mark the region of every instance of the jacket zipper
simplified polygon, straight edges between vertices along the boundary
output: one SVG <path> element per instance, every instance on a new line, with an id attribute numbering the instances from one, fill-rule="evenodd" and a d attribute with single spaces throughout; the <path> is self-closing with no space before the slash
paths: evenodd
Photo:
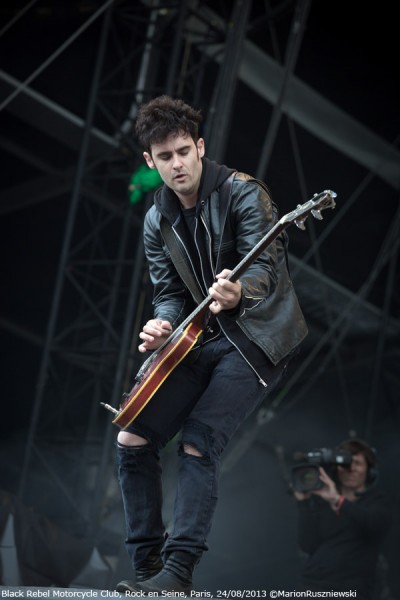
<path id="1" fill-rule="evenodd" d="M 238 347 L 230 338 L 225 331 L 218 319 L 218 321 L 219 325 L 221 329 L 225 336 L 230 342 L 237 350 L 245 361 L 253 371 L 256 375 L 259 381 L 264 387 L 268 387 L 268 385 L 262 378 L 257 371 L 253 366 L 247 359 L 242 352 Z"/>
<path id="2" fill-rule="evenodd" d="M 245 361 L 250 367 L 256 375 L 260 383 L 265 387 L 267 387 L 267 383 L 263 380 L 257 371 L 253 366 L 247 359 L 242 352 L 238 347 L 230 338 L 225 331 L 217 316 L 217 321 L 221 330 L 225 336 L 241 355 Z M 207 227 L 207 225 L 202 215 L 201 214 L 201 219 L 207 233 L 209 242 L 208 244 L 210 265 L 213 276 L 215 277 L 214 266 L 213 268 L 212 257 L 211 236 Z M 196 240 L 196 234 L 195 236 L 196 247 L 200 258 L 200 262 L 202 266 L 202 263 L 201 257 Z M 204 284 L 206 285 L 204 278 L 204 273 L 202 267 L 202 272 Z M 195 234 L 197 231 L 197 220 L 196 222 Z"/>

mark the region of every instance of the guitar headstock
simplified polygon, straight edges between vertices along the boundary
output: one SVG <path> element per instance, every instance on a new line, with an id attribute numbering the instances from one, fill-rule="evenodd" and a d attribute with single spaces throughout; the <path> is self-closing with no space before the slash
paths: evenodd
<path id="1" fill-rule="evenodd" d="M 285 215 L 281 220 L 282 223 L 295 223 L 298 228 L 305 230 L 305 222 L 310 213 L 315 218 L 319 220 L 323 219 L 321 211 L 330 208 L 335 208 L 336 204 L 334 200 L 337 195 L 334 191 L 326 190 L 318 194 L 315 194 L 312 199 L 301 205 L 298 205 L 296 209 Z"/>

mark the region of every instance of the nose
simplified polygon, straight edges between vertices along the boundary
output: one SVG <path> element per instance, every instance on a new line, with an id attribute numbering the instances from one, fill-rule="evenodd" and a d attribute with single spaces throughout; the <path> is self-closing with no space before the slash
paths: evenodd
<path id="1" fill-rule="evenodd" d="M 179 155 L 178 154 L 174 154 L 173 159 L 173 168 L 176 169 L 180 169 L 182 165 L 181 159 Z"/>

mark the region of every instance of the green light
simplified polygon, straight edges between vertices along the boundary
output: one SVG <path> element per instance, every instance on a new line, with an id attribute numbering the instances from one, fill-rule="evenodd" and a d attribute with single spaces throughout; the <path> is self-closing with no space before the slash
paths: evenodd
<path id="1" fill-rule="evenodd" d="M 162 180 L 157 170 L 148 168 L 146 165 L 141 165 L 131 176 L 129 188 L 130 192 L 130 204 L 138 204 L 142 199 L 144 193 L 148 192 L 157 188 L 162 184 Z"/>

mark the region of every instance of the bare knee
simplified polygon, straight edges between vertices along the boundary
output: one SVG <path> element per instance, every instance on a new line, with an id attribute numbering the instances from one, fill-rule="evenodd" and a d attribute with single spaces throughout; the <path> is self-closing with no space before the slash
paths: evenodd
<path id="1" fill-rule="evenodd" d="M 213 454 L 213 432 L 209 426 L 198 421 L 190 419 L 188 419 L 185 423 L 182 433 L 182 437 L 179 451 L 184 454 L 207 461 L 210 461 Z"/>
<path id="2" fill-rule="evenodd" d="M 118 443 L 125 446 L 143 446 L 148 444 L 148 441 L 144 438 L 136 434 L 124 431 L 119 431 L 117 438 Z"/>
<path id="3" fill-rule="evenodd" d="M 201 457 L 203 456 L 202 454 L 197 448 L 190 444 L 186 443 L 183 444 L 183 449 L 186 454 L 189 454 L 193 456 Z"/>

